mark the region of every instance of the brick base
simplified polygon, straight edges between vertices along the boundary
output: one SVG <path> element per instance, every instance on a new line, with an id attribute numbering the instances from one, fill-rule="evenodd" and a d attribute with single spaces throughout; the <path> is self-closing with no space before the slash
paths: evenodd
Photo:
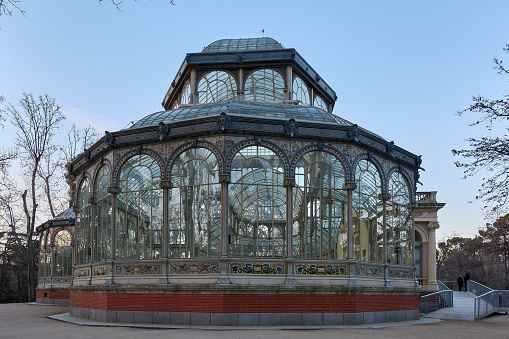
<path id="1" fill-rule="evenodd" d="M 177 325 L 258 326 L 309 325 L 317 326 L 326 325 L 347 325 L 412 320 L 419 319 L 419 293 L 416 291 L 372 289 L 351 289 L 336 290 L 324 288 L 306 289 L 283 289 L 265 288 L 258 286 L 254 289 L 211 289 L 207 288 L 195 289 L 191 292 L 185 289 L 158 291 L 153 289 L 141 294 L 141 289 L 101 288 L 96 287 L 89 288 L 71 288 L 70 303 L 72 316 L 107 322 L 171 324 Z"/>
<path id="2" fill-rule="evenodd" d="M 36 292 L 36 302 L 44 304 L 67 305 L 71 304 L 70 303 L 70 292 L 67 288 L 65 289 L 38 289 Z"/>

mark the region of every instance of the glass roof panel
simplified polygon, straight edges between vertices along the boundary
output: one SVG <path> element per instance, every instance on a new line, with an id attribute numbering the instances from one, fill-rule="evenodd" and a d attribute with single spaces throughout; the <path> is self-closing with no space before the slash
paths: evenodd
<path id="1" fill-rule="evenodd" d="M 316 107 L 290 104 L 247 101 L 230 100 L 221 102 L 194 105 L 177 109 L 154 113 L 141 119 L 127 129 L 134 129 L 142 127 L 156 125 L 162 122 L 168 123 L 202 117 L 218 115 L 223 112 L 227 114 L 232 114 L 244 116 L 260 117 L 287 120 L 292 118 L 299 121 L 309 121 L 324 122 L 349 126 L 353 125 L 346 120 L 328 113 L 322 109 Z"/>
<path id="2" fill-rule="evenodd" d="M 273 39 L 268 37 L 262 37 L 260 38 L 238 39 L 223 39 L 215 41 L 210 44 L 202 50 L 202 53 L 219 52 L 246 51 L 255 50 L 266 50 L 285 49 L 280 43 Z"/>

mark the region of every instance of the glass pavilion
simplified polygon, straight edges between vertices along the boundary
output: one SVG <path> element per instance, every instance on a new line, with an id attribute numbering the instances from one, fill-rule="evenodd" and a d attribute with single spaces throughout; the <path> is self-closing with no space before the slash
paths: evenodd
<path id="1" fill-rule="evenodd" d="M 356 294 L 360 305 L 376 297 L 401 306 L 371 306 L 371 312 L 380 312 L 385 322 L 387 312 L 405 311 L 406 320 L 418 317 L 418 303 L 414 259 L 414 226 L 413 207 L 420 157 L 375 134 L 332 114 L 337 95 L 317 72 L 293 49 L 287 49 L 272 38 L 217 40 L 199 52 L 187 54 L 162 103 L 164 111 L 151 114 L 122 130 L 106 134 L 103 138 L 69 164 L 69 174 L 74 181 L 76 222 L 73 285 L 71 289 L 71 315 L 103 319 L 107 311 L 135 311 L 192 314 L 209 314 L 208 324 L 244 324 L 239 314 L 258 314 L 258 324 L 263 325 L 261 314 L 292 314 L 278 297 L 290 295 L 296 300 L 313 296 L 330 295 L 329 301 Z M 89 300 L 99 296 L 116 299 L 134 293 L 156 295 L 167 302 L 164 307 L 137 306 L 116 308 L 113 302 L 102 308 Z M 241 310 L 226 301 L 231 297 L 252 298 L 254 293 L 273 296 L 270 311 L 264 312 L 255 307 Z M 205 294 L 213 294 L 222 308 L 180 309 L 176 300 L 184 294 L 190 299 Z M 345 299 L 338 299 L 333 308 L 324 304 L 320 314 L 356 314 L 355 323 L 372 322 L 361 309 L 340 309 Z M 237 314 L 234 320 L 213 320 L 216 314 Z M 300 324 L 318 311 L 303 308 Z M 326 324 L 323 315 L 318 325 Z"/>

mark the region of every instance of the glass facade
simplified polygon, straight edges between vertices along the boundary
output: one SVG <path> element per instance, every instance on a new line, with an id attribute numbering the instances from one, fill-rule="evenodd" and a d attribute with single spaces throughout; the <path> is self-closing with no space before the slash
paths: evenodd
<path id="1" fill-rule="evenodd" d="M 116 209 L 116 259 L 153 259 L 160 258 L 162 253 L 162 216 L 163 204 L 162 189 L 160 189 L 161 172 L 158 163 L 151 157 L 147 155 L 136 155 L 127 160 L 122 167 L 120 172 L 119 185 L 120 192 L 117 196 Z"/>
<path id="2" fill-rule="evenodd" d="M 111 239 L 111 226 L 112 204 L 111 197 L 108 193 L 108 189 L 110 172 L 108 166 L 103 165 L 100 169 L 96 178 L 94 191 L 95 203 L 95 208 L 93 230 L 93 262 L 98 262 L 107 260 L 110 258 L 111 248 L 110 237 Z"/>
<path id="3" fill-rule="evenodd" d="M 237 83 L 231 74 L 223 71 L 213 71 L 205 74 L 200 80 L 198 86 L 199 103 L 212 103 L 236 99 L 237 97 Z"/>
<path id="4" fill-rule="evenodd" d="M 390 199 L 387 205 L 387 243 L 388 261 L 393 264 L 409 265 L 413 265 L 413 248 L 412 244 L 413 238 L 413 225 L 410 207 L 410 187 L 405 177 L 399 172 L 393 172 L 389 180 L 389 188 Z"/>
<path id="5" fill-rule="evenodd" d="M 169 201 L 169 258 L 219 257 L 220 253 L 221 227 L 221 194 L 218 175 L 219 167 L 216 157 L 209 150 L 202 148 L 195 148 L 186 151 L 180 155 L 174 163 L 171 172 L 171 187 Z"/>
<path id="6" fill-rule="evenodd" d="M 72 257 L 71 236 L 70 232 L 66 230 L 62 230 L 57 232 L 54 239 L 54 261 L 53 266 L 54 274 L 52 275 L 59 277 L 68 276 L 72 276 Z"/>
<path id="7" fill-rule="evenodd" d="M 231 179 L 228 196 L 229 225 L 231 238 L 230 245 L 230 255 L 244 257 L 281 257 L 285 256 L 286 208 L 286 189 L 283 185 L 284 181 L 284 175 L 283 166 L 280 159 L 272 150 L 259 146 L 252 146 L 240 150 L 232 160 Z"/>
<path id="8" fill-rule="evenodd" d="M 285 86 L 283 78 L 279 72 L 269 69 L 263 69 L 252 72 L 247 78 L 245 84 L 245 99 L 253 101 L 283 101 L 284 97 L 284 88 Z"/>
<path id="9" fill-rule="evenodd" d="M 357 165 L 355 178 L 356 178 L 357 187 L 353 193 L 353 229 L 354 259 L 362 261 L 379 262 L 383 262 L 384 258 L 383 251 L 383 205 L 380 196 L 382 192 L 382 183 L 380 174 L 374 164 L 367 160 L 361 160 Z"/>
<path id="10" fill-rule="evenodd" d="M 293 100 L 297 100 L 301 102 L 301 104 L 306 105 L 310 105 L 310 95 L 308 87 L 300 77 L 296 76 L 293 81 Z"/>
<path id="11" fill-rule="evenodd" d="M 91 232 L 91 217 L 92 207 L 90 203 L 90 183 L 88 178 L 84 179 L 78 192 L 78 200 L 76 218 L 76 264 L 84 264 L 90 262 L 91 250 L 90 244 Z"/>

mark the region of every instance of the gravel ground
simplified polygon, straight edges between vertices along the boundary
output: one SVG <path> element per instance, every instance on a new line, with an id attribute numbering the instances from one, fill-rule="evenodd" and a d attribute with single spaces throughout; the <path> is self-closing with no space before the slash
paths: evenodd
<path id="1" fill-rule="evenodd" d="M 465 321 L 442 321 L 430 324 L 405 325 L 382 328 L 354 328 L 299 330 L 260 329 L 246 330 L 211 330 L 189 329 L 147 329 L 124 327 L 109 327 L 85 326 L 68 323 L 46 318 L 51 315 L 68 312 L 68 307 L 58 306 L 27 304 L 0 304 L 0 338 L 99 338 L 103 337 L 114 338 L 174 338 L 193 339 L 197 338 L 212 339 L 246 338 L 250 339 L 273 338 L 300 338 L 304 339 L 317 338 L 410 338 L 414 339 L 421 338 L 435 339 L 440 338 L 477 338 L 481 339 L 494 338 L 509 338 L 509 315 L 493 315 L 487 318 L 473 322 Z"/>

